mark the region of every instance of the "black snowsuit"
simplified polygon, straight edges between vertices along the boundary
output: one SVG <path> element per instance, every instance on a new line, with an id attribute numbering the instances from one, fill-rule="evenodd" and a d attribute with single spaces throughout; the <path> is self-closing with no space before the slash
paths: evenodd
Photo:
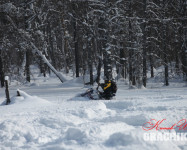
<path id="1" fill-rule="evenodd" d="M 100 92 L 101 97 L 102 97 L 108 100 L 112 98 L 113 97 L 112 84 L 110 80 L 108 81 L 107 81 L 104 83 L 100 84 L 100 85 L 104 92 Z"/>

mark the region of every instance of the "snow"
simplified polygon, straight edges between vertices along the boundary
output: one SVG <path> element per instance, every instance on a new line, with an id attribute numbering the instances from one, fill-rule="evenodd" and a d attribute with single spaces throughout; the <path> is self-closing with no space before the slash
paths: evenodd
<path id="1" fill-rule="evenodd" d="M 9 77 L 7 76 L 5 76 L 5 80 L 9 80 Z"/>
<path id="2" fill-rule="evenodd" d="M 120 133 L 115 133 L 111 135 L 107 141 L 105 143 L 106 145 L 111 147 L 120 146 L 126 146 L 132 143 L 134 140 L 130 135 L 123 134 L 119 132 Z"/>
<path id="3" fill-rule="evenodd" d="M 155 83 L 150 80 L 146 89 L 129 89 L 129 86 L 126 80 L 118 79 L 118 90 L 116 98 L 113 100 L 108 101 L 100 100 L 89 100 L 85 98 L 75 96 L 87 90 L 87 87 L 83 87 L 83 78 L 73 79 L 61 84 L 58 79 L 50 76 L 45 78 L 36 76 L 34 83 L 31 83 L 32 86 L 22 85 L 16 85 L 16 81 L 11 83 L 10 88 L 11 101 L 10 105 L 4 105 L 5 96 L 4 93 L 4 89 L 0 89 L 0 103 L 2 103 L 0 106 L 0 150 L 21 149 L 35 150 L 39 149 L 44 150 L 73 149 L 84 150 L 82 149 L 99 150 L 133 150 L 137 149 L 142 150 L 156 150 L 169 149 L 174 150 L 187 149 L 187 145 L 186 141 L 160 141 L 156 142 L 146 141 L 143 138 L 143 134 L 147 132 L 142 129 L 142 125 L 152 119 L 160 120 L 163 119 L 167 119 L 164 125 L 168 126 L 178 122 L 179 120 L 187 118 L 187 88 L 184 83 L 171 82 L 169 87 L 163 86 L 163 83 Z M 17 88 L 21 96 L 16 96 Z M 178 132 L 180 131 L 174 130 L 171 132 Z M 153 131 L 157 133 L 162 131 Z"/>
<path id="4" fill-rule="evenodd" d="M 110 54 L 112 53 L 109 51 L 111 48 L 109 45 L 106 49 L 107 53 Z"/>

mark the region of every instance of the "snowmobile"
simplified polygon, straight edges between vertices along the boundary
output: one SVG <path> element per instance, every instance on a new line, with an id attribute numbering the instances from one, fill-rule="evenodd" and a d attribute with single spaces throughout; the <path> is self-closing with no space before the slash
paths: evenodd
<path id="1" fill-rule="evenodd" d="M 117 86 L 115 82 L 114 81 L 106 80 L 105 83 L 99 84 L 98 83 L 98 87 L 95 89 L 91 88 L 89 89 L 85 92 L 77 96 L 80 97 L 86 97 L 90 99 L 91 100 L 109 100 L 113 99 L 113 98 L 115 95 L 117 91 Z M 99 88 L 100 87 L 101 87 L 103 91 L 104 92 L 102 92 L 98 90 Z"/>
<path id="2" fill-rule="evenodd" d="M 96 100 L 100 99 L 100 96 L 99 91 L 95 90 L 92 88 L 89 89 L 85 92 L 77 96 L 80 97 L 86 97 L 91 100 Z"/>
<path id="3" fill-rule="evenodd" d="M 80 97 L 86 97 L 91 100 L 103 100 L 107 99 L 103 96 L 102 92 L 101 92 L 96 89 L 91 88 L 89 89 L 85 92 L 77 96 Z M 109 98 L 112 99 L 112 97 Z"/>

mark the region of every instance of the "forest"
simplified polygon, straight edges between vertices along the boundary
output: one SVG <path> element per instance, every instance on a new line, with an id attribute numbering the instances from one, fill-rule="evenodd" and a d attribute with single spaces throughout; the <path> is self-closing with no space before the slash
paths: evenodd
<path id="1" fill-rule="evenodd" d="M 67 74 L 72 71 L 75 78 L 86 74 L 90 76 L 90 81 L 88 84 L 93 85 L 94 82 L 99 83 L 102 69 L 104 69 L 104 73 L 105 79 L 114 79 L 113 73 L 117 74 L 118 78 L 122 77 L 128 80 L 130 84 L 139 87 L 143 86 L 146 87 L 147 81 L 147 73 L 150 72 L 151 78 L 155 77 L 154 68 L 163 67 L 162 77 L 166 86 L 168 86 L 170 78 L 181 77 L 185 83 L 187 80 L 187 0 L 15 0 L 0 0 L 0 7 L 0 73 L 1 87 L 4 87 L 4 76 L 8 75 L 11 78 L 21 82 L 30 82 L 32 76 L 31 65 L 37 66 L 40 70 L 40 74 L 44 76 L 48 75 L 54 72 L 61 82 L 64 82 L 61 73 Z"/>

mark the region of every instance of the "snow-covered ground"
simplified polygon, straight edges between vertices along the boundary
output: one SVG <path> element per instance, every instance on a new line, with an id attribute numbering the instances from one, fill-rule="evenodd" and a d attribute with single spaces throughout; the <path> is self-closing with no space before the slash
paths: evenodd
<path id="1" fill-rule="evenodd" d="M 166 119 L 162 125 L 165 127 L 169 127 L 183 119 L 187 119 L 187 86 L 183 83 L 179 83 L 175 82 L 171 83 L 169 87 L 165 87 L 162 83 L 158 83 L 150 82 L 147 89 L 130 89 L 124 80 L 118 80 L 118 92 L 115 100 L 106 101 L 102 100 L 87 100 L 86 98 L 74 97 L 79 93 L 84 92 L 87 88 L 81 83 L 80 79 L 73 79 L 61 85 L 58 79 L 52 77 L 45 79 L 38 76 L 33 84 L 21 86 L 15 82 L 11 83 L 10 90 L 11 99 L 12 101 L 10 105 L 0 105 L 0 150 L 20 150 L 24 149 L 31 150 L 78 150 L 103 150 L 107 149 L 116 150 L 179 150 L 177 149 L 187 150 L 187 141 L 144 141 L 144 134 L 152 131 L 147 131 L 143 130 L 142 125 L 152 119 L 161 120 Z M 16 93 L 17 88 L 24 91 L 27 93 L 22 92 L 23 97 L 13 97 Z M 0 104 L 5 100 L 4 89 L 0 89 Z M 169 132 L 179 132 L 175 129 Z M 162 131 L 157 131 L 153 129 L 154 132 L 164 132 Z"/>

